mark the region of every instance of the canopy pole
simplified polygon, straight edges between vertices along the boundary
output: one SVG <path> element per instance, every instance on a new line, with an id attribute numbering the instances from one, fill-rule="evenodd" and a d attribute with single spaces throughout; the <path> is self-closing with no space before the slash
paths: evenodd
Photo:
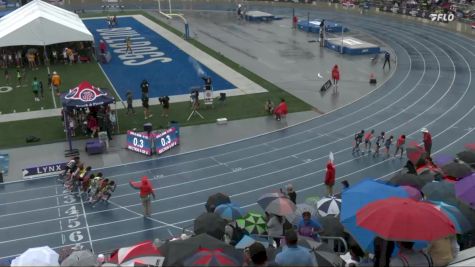
<path id="1" fill-rule="evenodd" d="M 68 157 L 75 156 L 79 155 L 79 150 L 77 149 L 73 149 L 72 146 L 72 140 L 69 125 L 69 121 L 67 113 L 68 112 L 66 107 L 63 107 L 63 113 L 65 125 L 64 125 L 66 130 L 66 134 L 68 141 L 69 146 L 69 150 L 65 150 L 65 157 Z"/>

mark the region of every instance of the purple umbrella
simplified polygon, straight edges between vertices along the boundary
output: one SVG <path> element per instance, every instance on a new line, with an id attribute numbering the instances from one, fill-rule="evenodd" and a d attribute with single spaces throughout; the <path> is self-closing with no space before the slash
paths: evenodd
<path id="1" fill-rule="evenodd" d="M 451 162 L 453 162 L 454 158 L 453 156 L 443 154 L 439 154 L 433 157 L 433 162 L 438 165 L 443 166 L 441 165 L 445 165 Z"/>
<path id="2" fill-rule="evenodd" d="M 475 174 L 471 175 L 463 178 L 455 183 L 455 189 L 456 197 L 462 201 L 469 205 L 473 208 L 475 208 Z"/>

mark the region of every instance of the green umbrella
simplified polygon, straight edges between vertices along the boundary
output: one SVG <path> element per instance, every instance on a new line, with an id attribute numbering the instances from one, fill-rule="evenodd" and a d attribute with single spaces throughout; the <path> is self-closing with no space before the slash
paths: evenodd
<path id="1" fill-rule="evenodd" d="M 311 196 L 306 198 L 305 203 L 309 204 L 310 205 L 311 205 L 316 208 L 317 207 L 317 203 L 320 199 L 320 197 L 316 196 Z"/>
<path id="2" fill-rule="evenodd" d="M 236 222 L 239 228 L 246 230 L 249 234 L 265 234 L 267 230 L 267 226 L 266 221 L 263 215 L 257 213 L 249 212 L 244 218 L 236 220 Z"/>

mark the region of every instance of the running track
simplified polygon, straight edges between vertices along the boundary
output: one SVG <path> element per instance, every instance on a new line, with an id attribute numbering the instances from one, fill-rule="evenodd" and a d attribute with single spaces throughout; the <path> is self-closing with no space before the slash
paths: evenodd
<path id="1" fill-rule="evenodd" d="M 293 127 L 233 143 L 184 154 L 103 169 L 106 176 L 115 180 L 119 185 L 108 206 L 100 204 L 93 209 L 72 196 L 63 193 L 61 188 L 52 178 L 0 185 L 0 258 L 10 257 L 19 254 L 29 247 L 44 245 L 59 248 L 78 242 L 93 248 L 96 253 L 105 251 L 155 237 L 167 238 L 172 234 L 180 233 L 182 228 L 192 225 L 194 218 L 204 211 L 204 203 L 209 195 L 218 192 L 228 193 L 232 200 L 248 210 L 259 210 L 255 201 L 264 193 L 276 190 L 291 182 L 298 191 L 298 201 L 303 202 L 307 196 L 320 196 L 325 192 L 322 183 L 329 150 L 334 152 L 337 165 L 337 177 L 339 181 L 346 179 L 352 184 L 365 177 L 387 179 L 403 165 L 406 160 L 374 158 L 367 156 L 356 157 L 351 154 L 353 134 L 360 129 L 373 129 L 395 135 L 405 133 L 409 140 L 421 140 L 420 128 L 427 127 L 433 133 L 434 153 L 453 154 L 463 149 L 463 144 L 475 141 L 474 101 L 475 97 L 475 85 L 472 80 L 475 69 L 475 42 L 462 36 L 432 27 L 410 24 L 384 19 L 346 16 L 342 18 L 333 13 L 324 13 L 326 18 L 351 24 L 375 35 L 394 49 L 397 56 L 398 67 L 393 76 L 376 91 L 343 108 Z M 136 192 L 127 185 L 128 180 L 143 175 L 151 177 L 157 189 L 158 198 L 153 203 L 153 219 L 144 219 L 141 215 L 141 207 Z"/>

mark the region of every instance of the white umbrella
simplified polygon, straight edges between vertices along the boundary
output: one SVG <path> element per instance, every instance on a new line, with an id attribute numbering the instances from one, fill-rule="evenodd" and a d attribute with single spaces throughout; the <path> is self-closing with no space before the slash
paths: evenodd
<path id="1" fill-rule="evenodd" d="M 333 197 L 326 197 L 328 198 L 323 198 L 317 202 L 317 208 L 318 214 L 322 217 L 324 217 L 328 215 L 333 215 L 337 216 L 340 214 L 341 206 L 341 199 L 340 199 Z"/>
<path id="2" fill-rule="evenodd" d="M 30 248 L 23 253 L 12 261 L 11 266 L 59 266 L 59 254 L 46 245 L 42 247 Z"/>

